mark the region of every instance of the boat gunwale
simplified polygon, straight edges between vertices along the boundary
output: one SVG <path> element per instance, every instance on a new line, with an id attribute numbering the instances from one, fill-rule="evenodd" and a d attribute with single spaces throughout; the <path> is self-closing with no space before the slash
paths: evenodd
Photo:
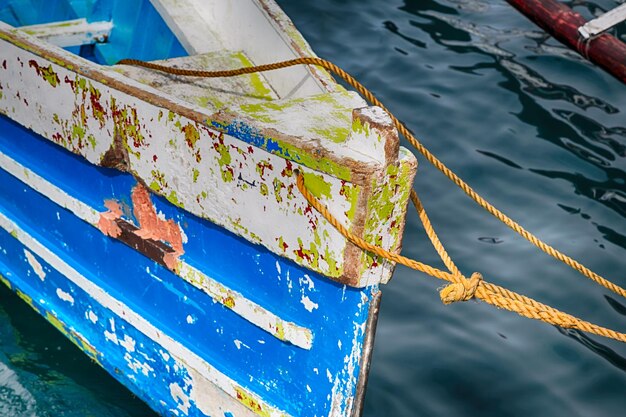
<path id="1" fill-rule="evenodd" d="M 236 113 L 235 109 L 226 108 L 213 113 L 206 113 L 203 108 L 183 101 L 124 75 L 107 66 L 97 64 L 25 33 L 19 29 L 0 21 L 0 39 L 52 63 L 94 81 L 104 84 L 113 89 L 169 111 L 246 142 L 242 137 L 237 137 L 228 128 L 233 122 L 246 123 L 245 129 L 252 129 L 268 139 L 282 141 L 299 150 L 303 150 L 303 155 L 288 153 L 276 153 L 254 143 L 252 145 L 288 160 L 307 166 L 302 160 L 301 156 L 311 156 L 320 160 L 323 158 L 334 165 L 327 169 L 323 164 L 307 167 L 357 185 L 369 185 L 371 180 L 375 175 L 383 173 L 386 165 L 360 152 L 356 149 L 351 149 L 353 155 L 361 159 L 339 156 L 329 151 L 324 152 L 320 149 L 323 143 L 319 141 L 313 146 L 307 138 L 284 134 L 277 130 L 254 126 L 253 121 L 247 119 L 245 115 Z M 364 106 L 352 110 L 358 110 L 364 107 L 370 107 L 363 101 Z"/>

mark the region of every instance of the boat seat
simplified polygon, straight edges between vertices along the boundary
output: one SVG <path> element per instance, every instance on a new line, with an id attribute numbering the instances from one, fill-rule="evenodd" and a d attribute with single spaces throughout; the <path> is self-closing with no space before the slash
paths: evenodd
<path id="1" fill-rule="evenodd" d="M 214 78 L 205 78 L 173 75 L 143 68 L 125 65 L 114 65 L 114 69 L 128 77 L 192 104 L 202 107 L 214 112 L 226 108 L 278 99 L 277 95 L 262 73 L 248 74 L 234 77 Z M 254 65 L 243 52 L 220 51 L 190 56 L 157 61 L 152 62 L 172 67 L 201 70 L 220 70 Z"/>
<path id="2" fill-rule="evenodd" d="M 84 18 L 71 20 L 54 22 L 42 24 L 23 26 L 19 27 L 19 29 L 30 35 L 35 36 L 45 41 L 61 47 L 71 47 L 106 42 L 113 27 L 112 21 L 89 22 Z"/>

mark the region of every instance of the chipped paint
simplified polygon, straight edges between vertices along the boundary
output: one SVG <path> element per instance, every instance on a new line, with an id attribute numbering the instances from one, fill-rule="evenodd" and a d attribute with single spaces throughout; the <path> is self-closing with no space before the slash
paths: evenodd
<path id="1" fill-rule="evenodd" d="M 46 67 L 40 66 L 36 60 L 29 60 L 29 66 L 35 70 L 38 76 L 45 80 L 47 82 L 53 87 L 57 87 L 60 82 L 59 77 L 53 69 L 52 64 L 51 64 Z"/>
<path id="2" fill-rule="evenodd" d="M 291 322 L 282 319 L 273 313 L 213 279 L 205 273 L 174 256 L 174 264 L 169 266 L 172 271 L 189 283 L 203 291 L 215 300 L 247 320 L 278 338 L 305 349 L 311 349 L 313 338 L 310 330 Z M 114 200 L 106 200 L 104 204 L 108 211 L 101 213 L 81 202 L 0 152 L 0 166 L 25 183 L 48 196 L 51 200 L 66 207 L 77 216 L 96 227 L 106 235 L 113 237 L 119 237 L 121 233 L 120 225 L 125 223 L 120 220 L 123 214 L 122 206 Z M 132 191 L 133 211 L 141 224 L 141 218 L 146 219 L 148 230 L 164 228 L 165 232 L 161 231 L 146 233 L 150 236 L 154 233 L 168 242 L 173 235 L 177 243 L 186 240 L 183 231 L 171 219 L 166 221 L 159 217 L 144 187 L 138 185 Z M 111 231 L 120 232 L 115 236 L 106 232 Z M 133 234 L 142 229 L 133 230 Z"/>
<path id="3" fill-rule="evenodd" d="M 151 201 L 150 196 L 146 188 L 139 184 L 133 188 L 132 196 L 133 208 L 134 214 L 139 223 L 139 229 L 135 232 L 141 239 L 149 239 L 166 242 L 173 250 L 165 255 L 164 262 L 170 269 L 174 270 L 178 259 L 184 252 L 183 245 L 183 235 L 179 226 L 172 219 L 164 220 L 159 217 Z"/>
<path id="4" fill-rule="evenodd" d="M 402 152 L 402 158 L 398 164 L 392 164 L 387 167 L 386 174 L 381 180 L 372 182 L 372 195 L 368 203 L 368 213 L 363 238 L 370 243 L 399 252 L 401 248 L 402 234 L 412 183 L 407 183 L 404 179 L 414 177 L 417 163 L 413 154 Z M 370 274 L 374 271 L 382 269 L 389 269 L 393 271 L 394 265 L 387 261 L 367 253 L 362 253 L 361 256 L 364 275 Z M 391 273 L 383 275 L 391 277 Z M 387 277 L 382 281 L 387 282 Z"/>
<path id="5" fill-rule="evenodd" d="M 7 69 L 0 68 L 0 76 L 17 80 L 9 86 L 38 107 L 35 113 L 21 101 L 14 101 L 3 83 L 4 98 L 0 100 L 0 109 L 11 117 L 93 163 L 102 164 L 133 173 L 154 191 L 185 210 L 212 221 L 301 264 L 342 282 L 360 286 L 388 278 L 389 269 L 372 269 L 371 264 L 354 267 L 349 265 L 366 260 L 350 254 L 351 246 L 336 230 L 319 217 L 307 211 L 307 205 L 295 189 L 295 179 L 290 172 L 295 161 L 307 175 L 320 177 L 330 186 L 318 188 L 321 193 L 330 192 L 334 215 L 352 230 L 363 230 L 365 203 L 372 178 L 376 178 L 393 158 L 393 134 L 388 138 L 382 133 L 384 122 L 374 110 L 354 114 L 353 109 L 364 107 L 365 103 L 355 93 L 340 91 L 304 98 L 285 99 L 272 102 L 243 105 L 217 114 L 207 114 L 176 97 L 174 92 L 161 92 L 114 71 L 83 62 L 77 65 L 70 54 L 29 43 L 32 39 L 23 34 L 7 36 L 0 26 L 1 38 L 19 44 L 23 49 L 15 48 L 6 42 Z M 60 81 L 54 86 L 33 71 L 19 76 L 13 72 L 11 62 L 18 58 L 25 62 L 34 61 L 38 68 L 51 68 Z M 249 215 L 250 206 L 263 210 L 264 223 Z M 110 221 L 103 229 L 114 235 L 119 232 Z M 175 255 L 168 255 L 168 263 L 173 266 Z M 383 144 L 369 148 L 368 142 Z M 27 51 L 43 54 L 45 59 Z M 32 124 L 34 113 L 39 120 Z"/>
<path id="6" fill-rule="evenodd" d="M 313 310 L 318 308 L 319 306 L 318 304 L 313 302 L 308 296 L 304 295 L 303 295 L 301 299 L 301 302 L 307 311 L 312 312 L 313 312 Z"/>
<path id="7" fill-rule="evenodd" d="M 32 253 L 27 250 L 24 250 L 24 254 L 28 263 L 29 263 L 36 275 L 38 276 L 41 281 L 44 281 L 45 279 L 46 274 L 42 266 Z"/>
<path id="8" fill-rule="evenodd" d="M 122 214 L 122 209 L 118 202 L 111 200 L 106 200 L 104 204 L 108 211 L 101 213 L 97 225 L 98 229 L 104 234 L 108 236 L 116 238 L 120 236 L 122 232 L 116 221 L 121 218 Z"/>
<path id="9" fill-rule="evenodd" d="M 86 318 L 94 324 L 96 324 L 98 321 L 98 317 L 93 311 L 89 310 L 86 314 Z"/>
<path id="10" fill-rule="evenodd" d="M 96 301 L 119 317 L 124 317 L 125 322 L 134 327 L 142 333 L 179 358 L 180 363 L 185 363 L 188 370 L 193 369 L 197 378 L 202 378 L 207 383 L 214 384 L 229 395 L 232 399 L 237 401 L 256 413 L 263 416 L 280 417 L 286 414 L 269 405 L 257 395 L 250 392 L 210 365 L 204 360 L 174 339 L 160 330 L 131 308 L 113 297 L 77 271 L 60 258 L 53 252 L 26 232 L 0 212 L 0 229 L 15 231 L 17 240 L 48 264 Z M 54 315 L 48 312 L 45 318 L 61 331 L 84 351 L 97 361 L 99 356 L 97 352 L 82 335 L 72 329 L 67 327 Z M 141 361 L 127 351 L 124 357 L 132 370 L 145 376 L 154 373 L 154 369 L 150 364 Z M 120 345 L 120 338 L 117 333 L 118 330 L 114 319 L 110 318 L 109 322 L 110 330 L 105 330 L 104 337 L 116 345 Z M 32 300 L 27 295 L 23 294 L 24 299 L 35 308 Z M 121 342 L 129 346 L 129 341 L 124 337 Z"/>
<path id="11" fill-rule="evenodd" d="M 66 292 L 59 288 L 57 288 L 56 293 L 59 299 L 60 299 L 71 304 L 74 304 L 74 299 L 71 294 Z"/>

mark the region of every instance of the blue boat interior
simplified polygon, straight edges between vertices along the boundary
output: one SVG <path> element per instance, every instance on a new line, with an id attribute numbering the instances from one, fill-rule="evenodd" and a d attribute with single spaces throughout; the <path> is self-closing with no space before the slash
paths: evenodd
<path id="1" fill-rule="evenodd" d="M 108 21 L 113 22 L 113 28 L 105 42 L 64 48 L 71 52 L 102 65 L 112 65 L 124 58 L 142 59 L 147 61 L 186 56 L 186 51 L 159 14 L 148 0 L 0 0 L 0 20 L 15 27 L 45 24 L 55 22 L 61 22 L 84 18 L 89 22 L 99 22 Z"/>

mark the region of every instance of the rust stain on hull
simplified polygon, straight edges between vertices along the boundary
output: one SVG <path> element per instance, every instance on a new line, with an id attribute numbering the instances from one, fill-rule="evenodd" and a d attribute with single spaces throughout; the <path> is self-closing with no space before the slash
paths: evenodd
<path id="1" fill-rule="evenodd" d="M 133 213 L 139 224 L 139 227 L 122 218 L 122 209 L 119 203 L 113 200 L 104 201 L 108 211 L 101 213 L 97 226 L 103 234 L 117 239 L 171 270 L 175 270 L 178 263 L 178 259 L 184 252 L 182 231 L 173 219 L 166 220 L 159 217 L 151 200 L 149 191 L 142 184 L 137 184 L 133 189 L 131 197 L 133 205 Z"/>
<path id="2" fill-rule="evenodd" d="M 155 208 L 151 201 L 149 192 L 143 185 L 139 184 L 133 188 L 132 199 L 134 210 L 134 214 L 138 221 L 140 226 L 135 233 L 139 238 L 167 242 L 170 246 L 172 251 L 165 254 L 163 258 L 164 263 L 170 270 L 174 270 L 177 264 L 178 258 L 184 253 L 183 244 L 183 236 L 180 228 L 173 219 L 163 220 L 157 214 Z"/>

